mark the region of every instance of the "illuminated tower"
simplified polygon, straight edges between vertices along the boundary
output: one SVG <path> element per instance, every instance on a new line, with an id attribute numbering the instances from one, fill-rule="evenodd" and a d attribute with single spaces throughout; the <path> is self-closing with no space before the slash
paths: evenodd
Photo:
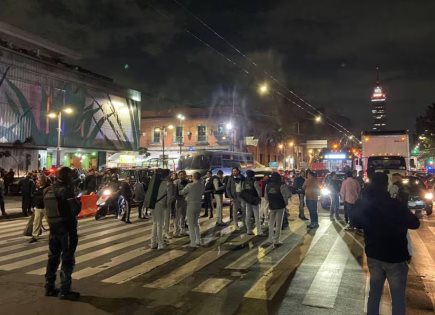
<path id="1" fill-rule="evenodd" d="M 371 97 L 373 124 L 372 130 L 377 131 L 385 130 L 386 126 L 386 96 L 383 92 L 381 85 L 380 87 L 379 74 L 379 67 L 377 67 L 377 78 L 373 93 Z"/>

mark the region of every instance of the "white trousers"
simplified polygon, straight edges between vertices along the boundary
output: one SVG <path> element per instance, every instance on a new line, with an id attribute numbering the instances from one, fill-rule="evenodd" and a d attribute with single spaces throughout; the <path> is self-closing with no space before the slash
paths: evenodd
<path id="1" fill-rule="evenodd" d="M 167 208 L 158 208 L 154 209 L 151 209 L 152 218 L 153 222 L 152 231 L 151 246 L 161 245 L 162 246 L 164 245 L 163 234 L 164 215 Z"/>
<path id="2" fill-rule="evenodd" d="M 223 195 L 221 194 L 215 194 L 214 196 L 216 203 L 216 207 L 217 223 L 222 224 L 223 222 Z"/>
<path id="3" fill-rule="evenodd" d="M 268 221 L 269 209 L 269 202 L 263 197 L 261 198 L 260 209 L 260 218 L 265 220 L 263 221 L 267 222 Z"/>
<path id="4" fill-rule="evenodd" d="M 42 222 L 43 218 L 45 215 L 45 209 L 41 209 L 35 208 L 34 211 L 34 217 L 32 233 L 32 237 L 34 238 L 38 238 L 42 227 Z"/>
<path id="5" fill-rule="evenodd" d="M 174 224 L 174 231 L 175 235 L 177 235 L 184 234 L 185 230 L 186 214 L 187 202 L 183 199 L 177 199 L 176 202 L 176 210 Z"/>
<path id="6" fill-rule="evenodd" d="M 281 209 L 277 210 L 270 210 L 269 213 L 269 242 L 274 243 L 275 243 L 279 242 L 282 226 L 284 213 L 285 209 Z"/>
<path id="7" fill-rule="evenodd" d="M 254 216 L 255 222 L 257 229 L 257 235 L 262 233 L 261 223 L 259 217 L 259 206 L 257 205 L 252 205 L 245 202 L 246 210 L 246 222 L 245 220 L 246 228 L 248 233 L 252 232 L 253 229 L 252 224 L 252 216 Z"/>
<path id="8" fill-rule="evenodd" d="M 242 213 L 242 222 L 244 222 L 246 215 L 246 211 L 245 202 L 239 197 L 237 197 L 233 199 L 232 204 L 232 211 L 233 221 L 234 225 L 238 227 L 238 209 L 241 209 Z"/>
<path id="9" fill-rule="evenodd" d="M 170 226 L 171 212 L 169 207 L 165 207 L 167 208 L 164 208 L 163 219 L 163 231 L 165 236 L 168 236 L 169 234 Z"/>
<path id="10" fill-rule="evenodd" d="M 190 244 L 191 246 L 200 245 L 201 243 L 201 239 L 199 221 L 199 216 L 201 208 L 201 203 L 195 203 L 189 204 L 188 202 L 187 207 L 187 209 L 186 214 L 190 240 Z"/>

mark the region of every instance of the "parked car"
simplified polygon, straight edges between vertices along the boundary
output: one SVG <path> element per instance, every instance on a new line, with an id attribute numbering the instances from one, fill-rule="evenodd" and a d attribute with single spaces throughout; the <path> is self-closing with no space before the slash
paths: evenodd
<path id="1" fill-rule="evenodd" d="M 8 192 L 9 195 L 21 195 L 21 188 L 20 181 L 24 179 L 24 177 L 14 177 L 14 181 L 9 185 Z"/>

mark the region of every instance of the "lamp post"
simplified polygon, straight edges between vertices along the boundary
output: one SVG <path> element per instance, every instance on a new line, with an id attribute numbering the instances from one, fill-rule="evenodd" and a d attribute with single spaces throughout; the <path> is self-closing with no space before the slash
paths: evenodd
<path id="1" fill-rule="evenodd" d="M 178 114 L 177 117 L 179 119 L 180 135 L 178 140 L 179 144 L 179 147 L 180 159 L 182 154 L 183 136 L 183 130 L 182 121 L 186 120 L 185 119 L 185 116 L 181 114 Z"/>
<path id="2" fill-rule="evenodd" d="M 56 159 L 56 166 L 59 167 L 60 165 L 60 151 L 62 126 L 62 112 L 66 113 L 67 114 L 72 114 L 74 109 L 67 107 L 60 110 L 56 113 L 56 112 L 49 113 L 48 116 L 50 118 L 56 118 L 56 116 L 58 120 L 57 135 L 57 140 Z"/>
<path id="3" fill-rule="evenodd" d="M 235 152 L 234 145 L 235 147 L 234 142 L 234 127 L 232 123 L 233 122 L 228 122 L 226 125 L 226 127 L 227 131 L 231 132 L 231 151 Z"/>
<path id="4" fill-rule="evenodd" d="M 164 126 L 154 129 L 158 132 L 160 132 L 160 136 L 162 141 L 162 165 L 164 169 L 165 167 L 166 162 L 165 153 L 165 137 L 166 129 L 172 130 L 174 128 L 173 125 L 168 125 L 170 126 Z"/>

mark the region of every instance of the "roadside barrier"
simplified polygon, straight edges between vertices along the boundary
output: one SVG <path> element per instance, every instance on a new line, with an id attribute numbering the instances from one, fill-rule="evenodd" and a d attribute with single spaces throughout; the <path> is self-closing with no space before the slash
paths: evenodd
<path id="1" fill-rule="evenodd" d="M 93 194 L 89 195 L 82 195 L 81 198 L 82 208 L 78 218 L 82 218 L 86 217 L 93 216 L 96 214 L 97 208 L 96 201 L 97 203 L 97 196 L 96 194 Z"/>

